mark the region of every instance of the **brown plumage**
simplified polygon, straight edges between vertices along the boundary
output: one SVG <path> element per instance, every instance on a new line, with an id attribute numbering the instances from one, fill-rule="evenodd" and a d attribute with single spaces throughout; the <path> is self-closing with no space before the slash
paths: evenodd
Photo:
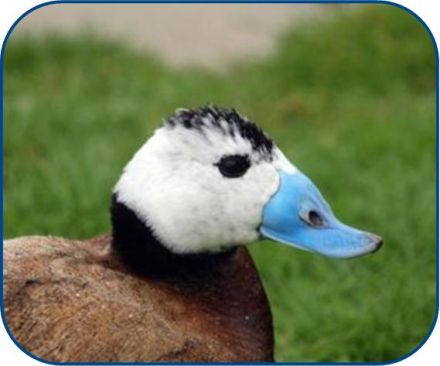
<path id="1" fill-rule="evenodd" d="M 4 241 L 4 307 L 7 325 L 11 333 L 26 350 L 45 360 L 57 362 L 166 361 L 200 361 L 204 362 L 273 361 L 273 337 L 271 312 L 261 283 L 253 263 L 246 249 L 241 247 L 205 268 L 199 268 L 196 273 L 180 274 L 178 280 L 174 276 L 154 278 L 134 273 L 122 264 L 111 251 L 111 236 L 104 236 L 88 241 L 74 241 L 61 238 L 36 236 Z"/>

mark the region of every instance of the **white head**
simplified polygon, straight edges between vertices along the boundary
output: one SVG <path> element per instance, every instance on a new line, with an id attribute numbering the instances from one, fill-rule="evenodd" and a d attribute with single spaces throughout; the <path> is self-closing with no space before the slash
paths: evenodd
<path id="1" fill-rule="evenodd" d="M 303 176 L 284 156 L 267 135 L 245 117 L 240 115 L 236 111 L 209 106 L 196 110 L 181 109 L 168 119 L 141 148 L 127 165 L 114 190 L 115 199 L 134 212 L 138 219 L 151 229 L 156 239 L 172 252 L 178 254 L 209 252 L 218 252 L 235 245 L 249 243 L 258 239 L 261 234 L 283 242 L 293 243 L 283 237 L 267 234 L 261 230 L 265 213 L 265 207 L 280 189 L 282 176 L 280 172 L 290 177 Z M 303 218 L 310 228 L 314 225 L 310 218 Z M 327 211 L 318 215 L 328 215 Z"/>
<path id="2" fill-rule="evenodd" d="M 139 219 L 149 226 L 162 244 L 175 253 L 217 252 L 229 246 L 248 243 L 258 239 L 264 205 L 278 188 L 279 180 L 276 167 L 295 170 L 272 143 L 271 139 L 252 123 L 234 111 L 222 110 L 211 106 L 197 111 L 181 109 L 160 128 L 156 130 L 154 134 L 133 157 L 126 167 L 114 190 L 119 200 L 136 213 Z"/>

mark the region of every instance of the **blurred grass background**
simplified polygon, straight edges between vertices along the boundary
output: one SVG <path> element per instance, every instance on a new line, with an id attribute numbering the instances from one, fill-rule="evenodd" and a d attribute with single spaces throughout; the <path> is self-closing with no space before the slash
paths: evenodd
<path id="1" fill-rule="evenodd" d="M 4 238 L 33 234 L 49 234 L 75 238 L 86 238 L 110 230 L 108 209 L 111 190 L 125 164 L 165 116 L 179 106 L 197 106 L 208 102 L 235 107 L 264 127 L 290 159 L 316 182 L 340 217 L 345 222 L 382 234 L 386 245 L 375 255 L 354 260 L 336 261 L 268 242 L 255 244 L 251 248 L 272 305 L 275 322 L 276 361 L 390 361 L 412 351 L 429 332 L 435 312 L 436 183 L 435 140 L 435 57 L 433 45 L 425 29 L 415 18 L 400 9 L 384 5 L 373 5 L 359 12 L 342 13 L 330 22 L 321 22 L 302 31 L 289 31 L 281 37 L 276 55 L 266 60 L 249 60 L 231 67 L 227 75 L 197 68 L 169 69 L 158 58 L 137 53 L 125 45 L 102 40 L 90 34 L 73 37 L 20 38 L 8 41 L 4 62 Z"/>

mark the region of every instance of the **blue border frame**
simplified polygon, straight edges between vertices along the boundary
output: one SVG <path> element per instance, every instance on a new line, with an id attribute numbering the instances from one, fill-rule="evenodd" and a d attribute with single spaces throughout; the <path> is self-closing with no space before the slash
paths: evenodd
<path id="1" fill-rule="evenodd" d="M 437 44 L 431 30 L 426 24 L 415 12 L 400 4 L 385 0 L 306 0 L 277 0 L 273 1 L 231 0 L 208 1 L 198 0 L 185 0 L 181 1 L 169 0 L 156 1 L 142 0 L 130 0 L 126 1 L 118 0 L 54 0 L 37 5 L 23 13 L 13 24 L 8 31 L 1 48 L 0 59 L 1 66 L 0 79 L 0 97 L 1 101 L 0 108 L 1 117 L 0 146 L 3 153 L 3 119 L 4 115 L 3 104 L 3 64 L 4 54 L 7 42 L 12 32 L 20 21 L 29 14 L 40 8 L 56 4 L 97 4 L 101 3 L 120 4 L 137 4 L 141 3 L 150 4 L 256 4 L 326 4 L 342 3 L 355 4 L 375 4 L 386 5 L 402 9 L 419 21 L 428 33 L 433 45 L 436 62 L 436 245 L 436 308 L 431 327 L 423 340 L 411 351 L 398 358 L 385 362 L 275 362 L 275 364 L 286 365 L 389 365 L 403 360 L 414 354 L 424 345 L 431 335 L 437 322 L 439 313 L 439 228 L 438 224 L 439 212 L 439 199 L 438 195 L 439 183 L 439 110 L 439 54 Z M 154 363 L 142 362 L 54 362 L 45 360 L 34 355 L 23 347 L 12 335 L 6 323 L 3 304 L 3 285 L 0 289 L 1 305 L 1 316 L 6 332 L 19 349 L 32 358 L 38 361 L 51 365 L 147 365 L 162 365 L 195 364 L 199 365 L 208 364 L 203 362 L 191 363 L 174 363 L 160 362 Z M 0 253 L 1 280 L 3 284 L 3 210 L 0 219 L 2 230 L 1 235 L 2 247 Z M 249 362 L 226 363 L 215 362 L 211 364 L 224 365 L 241 365 L 252 364 Z M 0 201 L 3 206 L 3 189 L 0 194 Z M 253 365 L 263 365 L 268 364 L 252 362 Z M 3 173 L 3 158 L 0 165 Z M 3 187 L 3 174 L 0 180 Z"/>

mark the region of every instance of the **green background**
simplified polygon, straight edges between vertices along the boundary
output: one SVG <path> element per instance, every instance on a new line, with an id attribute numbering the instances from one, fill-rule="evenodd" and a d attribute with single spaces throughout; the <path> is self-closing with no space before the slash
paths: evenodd
<path id="1" fill-rule="evenodd" d="M 374 255 L 352 260 L 333 260 L 268 242 L 253 244 L 251 249 L 270 299 L 275 321 L 277 361 L 389 361 L 412 351 L 428 333 L 434 318 L 436 290 L 435 273 L 436 222 L 435 101 L 435 52 L 428 33 L 415 18 L 402 10 L 386 5 L 373 5 L 354 12 L 342 12 L 329 21 L 310 23 L 304 29 L 288 31 L 280 37 L 276 54 L 265 60 L 245 60 L 230 67 L 225 74 L 196 68 L 170 69 L 155 56 L 140 54 L 125 45 L 102 40 L 88 32 L 76 37 L 12 38 L 8 41 L 4 62 L 4 236 L 8 238 L 32 234 L 49 234 L 75 238 L 87 238 L 109 230 L 109 208 L 110 192 L 124 165 L 164 118 L 178 107 L 190 107 L 212 102 L 219 105 L 233 106 L 256 121 L 269 132 L 286 155 L 318 185 L 338 216 L 346 222 L 384 236 L 385 246 Z"/>

